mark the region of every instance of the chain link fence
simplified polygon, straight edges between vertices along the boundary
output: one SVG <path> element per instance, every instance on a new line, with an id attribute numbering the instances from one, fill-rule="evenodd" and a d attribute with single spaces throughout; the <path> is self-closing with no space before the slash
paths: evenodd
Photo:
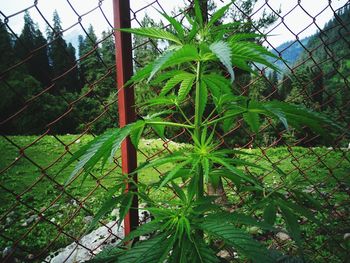
<path id="1" fill-rule="evenodd" d="M 123 229 L 117 229 L 118 211 L 113 210 L 108 216 L 99 222 L 99 227 L 87 235 L 86 231 L 108 191 L 117 181 L 122 172 L 121 152 L 116 155 L 112 164 L 103 170 L 92 170 L 86 179 L 80 174 L 67 185 L 65 183 L 73 167 L 61 172 L 62 166 L 77 149 L 105 130 L 129 121 L 117 108 L 121 98 L 116 79 L 125 77 L 115 58 L 115 37 L 113 17 L 122 19 L 126 11 L 111 5 L 113 1 L 97 1 L 84 7 L 68 0 L 62 3 L 74 22 L 62 24 L 68 13 L 57 11 L 52 21 L 42 1 L 34 1 L 26 6 L 20 6 L 12 13 L 0 10 L 1 52 L 0 88 L 4 102 L 1 106 L 1 128 L 0 193 L 2 202 L 0 208 L 0 242 L 3 262 L 79 262 L 92 257 L 111 244 L 117 244 L 124 235 Z M 260 43 L 285 60 L 271 62 L 279 66 L 283 73 L 278 74 L 258 65 L 251 65 L 259 73 L 256 77 L 236 69 L 234 87 L 242 94 L 258 100 L 283 100 L 302 105 L 327 114 L 336 122 L 349 126 L 350 102 L 349 74 L 350 70 L 350 36 L 349 3 L 337 4 L 325 0 L 322 6 L 310 10 L 305 7 L 307 1 L 296 1 L 287 8 L 272 1 L 236 1 L 225 18 L 247 22 L 247 28 L 238 28 L 237 32 L 247 31 L 263 34 Z M 284 194 L 288 197 L 297 199 L 294 190 L 310 194 L 318 202 L 322 223 L 321 228 L 305 219 L 299 221 L 305 241 L 305 252 L 313 262 L 342 262 L 349 251 L 349 176 L 350 170 L 349 137 L 345 134 L 338 134 L 331 141 L 314 134 L 306 126 L 296 130 L 284 130 L 270 118 L 263 122 L 258 134 L 252 133 L 241 118 L 229 123 L 215 135 L 222 146 L 240 149 L 256 154 L 255 163 L 281 168 L 286 177 L 280 178 L 270 171 L 259 172 L 250 167 L 244 167 L 247 173 L 256 174 L 274 189 L 286 184 L 291 184 L 291 191 Z M 191 13 L 192 1 L 171 4 L 167 1 L 153 1 L 131 1 L 130 14 L 132 27 L 155 26 L 168 27 L 154 9 L 170 13 L 181 22 L 186 14 Z M 185 147 L 191 136 L 181 129 L 168 131 L 166 140 L 155 139 L 157 134 L 151 129 L 146 131 L 137 155 L 138 162 L 149 160 L 180 147 Z M 132 42 L 133 61 L 127 61 L 136 71 L 166 48 L 167 43 L 133 37 Z M 228 180 L 220 194 L 229 210 L 244 211 L 252 209 L 249 195 L 244 195 Z M 278 222 L 281 226 L 281 233 L 256 234 L 257 238 L 266 242 L 270 247 L 293 253 L 297 249 L 288 235 L 283 232 L 283 222 Z M 146 90 L 141 86 L 134 86 L 136 104 L 155 96 L 161 87 Z M 154 178 L 163 175 L 164 171 L 152 169 L 149 173 L 139 174 L 139 180 L 148 183 Z M 126 113 L 136 110 L 137 119 L 151 113 L 137 106 L 125 109 Z M 25 16 L 24 29 L 18 30 L 12 21 Z M 208 13 L 213 13 L 214 5 L 221 6 L 229 1 L 209 2 Z M 276 44 L 276 35 L 288 36 L 289 41 Z M 165 118 L 179 122 L 184 122 L 179 115 L 171 114 Z M 147 221 L 150 214 L 142 210 L 139 222 Z M 125 221 L 125 229 L 133 229 L 136 220 Z M 301 27 L 294 26 L 296 16 L 305 19 Z M 194 102 L 189 98 L 185 109 L 191 113 Z M 319 22 L 328 13 L 331 20 L 325 25 Z M 75 46 L 67 42 L 70 33 L 75 36 Z M 95 33 L 90 24 L 100 26 L 104 31 Z M 229 256 L 233 262 L 241 262 L 230 250 Z M 38 31 L 46 27 L 46 38 Z M 171 199 L 174 195 L 165 191 L 163 195 Z M 262 218 L 258 208 L 254 216 Z M 30 16 L 36 17 L 38 21 L 31 20 Z M 124 40 L 123 46 L 131 44 Z M 34 24 L 40 20 L 40 26 Z"/>

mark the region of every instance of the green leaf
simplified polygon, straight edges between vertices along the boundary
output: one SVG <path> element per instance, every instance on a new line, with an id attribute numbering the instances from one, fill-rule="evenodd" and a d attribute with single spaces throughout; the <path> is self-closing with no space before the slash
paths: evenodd
<path id="1" fill-rule="evenodd" d="M 184 38 L 184 34 L 185 32 L 181 23 L 179 22 L 174 18 L 170 16 L 165 13 L 163 13 L 158 11 L 164 18 L 168 20 L 168 21 L 173 27 L 176 31 L 180 38 L 181 39 L 183 39 Z"/>
<path id="2" fill-rule="evenodd" d="M 64 169 L 76 160 L 80 159 L 76 165 L 74 169 L 65 183 L 66 186 L 80 171 L 84 170 L 84 175 L 82 180 L 82 184 L 83 183 L 89 172 L 94 168 L 98 161 L 102 159 L 101 167 L 103 167 L 107 160 L 109 156 L 117 150 L 118 143 L 125 139 L 125 137 L 129 134 L 130 130 L 130 126 L 120 129 L 116 129 L 110 130 L 100 136 L 95 138 L 92 142 L 82 148 L 75 154 L 71 158 L 63 167 L 61 171 Z"/>
<path id="3" fill-rule="evenodd" d="M 252 226 L 256 226 L 262 229 L 270 231 L 276 231 L 276 229 L 270 224 L 266 222 L 261 222 L 254 218 L 250 216 L 238 213 L 232 212 L 231 213 L 227 212 L 214 212 L 216 213 L 209 214 L 206 218 L 206 220 L 208 220 L 212 222 L 217 221 L 215 222 L 219 223 L 242 224 Z"/>
<path id="4" fill-rule="evenodd" d="M 192 249 L 193 252 L 197 252 L 196 253 L 192 253 L 196 256 L 193 258 L 193 262 L 204 263 L 219 263 L 220 261 L 213 250 L 206 244 L 203 241 L 203 239 L 195 239 L 194 238 L 193 243 L 195 249 L 194 250 Z"/>
<path id="5" fill-rule="evenodd" d="M 181 83 L 178 93 L 178 101 L 183 101 L 189 93 L 193 85 L 193 84 L 195 77 L 193 74 L 186 76 Z"/>
<path id="6" fill-rule="evenodd" d="M 260 124 L 259 119 L 259 114 L 255 112 L 247 111 L 249 112 L 243 113 L 243 117 L 246 122 L 247 122 L 250 128 L 253 132 L 258 133 L 259 131 Z"/>
<path id="7" fill-rule="evenodd" d="M 203 27 L 203 23 L 204 23 L 203 19 L 202 12 L 199 0 L 194 0 L 194 2 L 195 16 L 196 20 L 201 27 Z"/>
<path id="8" fill-rule="evenodd" d="M 209 177 L 209 173 L 210 167 L 209 160 L 207 158 L 203 157 L 201 160 L 202 165 L 203 169 L 203 174 L 204 180 L 207 184 Z"/>
<path id="9" fill-rule="evenodd" d="M 300 248 L 302 243 L 301 238 L 301 233 L 299 224 L 296 217 L 295 216 L 288 207 L 284 206 L 285 205 L 278 204 L 281 210 L 283 218 L 284 218 L 287 228 L 289 234 L 295 241 L 299 247 Z"/>
<path id="10" fill-rule="evenodd" d="M 254 184 L 258 183 L 253 179 L 244 174 L 243 172 L 231 165 L 225 159 L 219 158 L 212 156 L 208 157 L 214 162 L 222 165 L 228 169 L 229 171 L 247 181 Z"/>
<path id="11" fill-rule="evenodd" d="M 208 23 L 208 27 L 209 27 L 213 26 L 215 22 L 222 18 L 225 14 L 226 12 L 232 4 L 232 2 L 224 6 L 218 10 L 214 13 L 213 14 L 211 17 L 211 18 Z"/>
<path id="12" fill-rule="evenodd" d="M 123 182 L 122 184 L 118 184 L 108 190 L 105 200 L 91 222 L 86 231 L 86 233 L 90 232 L 96 225 L 100 219 L 114 208 L 116 207 L 118 203 L 122 200 L 122 196 L 114 197 L 115 193 L 125 184 Z"/>
<path id="13" fill-rule="evenodd" d="M 207 104 L 208 98 L 208 92 L 206 83 L 202 80 L 201 85 L 201 89 L 199 95 L 200 93 L 199 108 L 199 119 L 201 119 L 203 115 Z"/>
<path id="14" fill-rule="evenodd" d="M 171 180 L 173 179 L 173 178 L 180 169 L 189 164 L 193 161 L 192 160 L 187 158 L 188 159 L 180 163 L 176 164 L 176 166 L 167 174 L 165 176 L 164 180 L 161 182 L 160 187 L 162 187 Z"/>
<path id="15" fill-rule="evenodd" d="M 158 58 L 158 59 L 154 61 L 152 70 L 149 76 L 147 81 L 149 82 L 153 77 L 171 57 L 174 53 L 174 51 L 170 51 L 165 54 L 164 54 Z"/>
<path id="16" fill-rule="evenodd" d="M 165 234 L 161 235 L 158 235 L 147 240 L 139 242 L 133 247 L 125 253 L 125 254 L 118 258 L 118 263 L 164 263 L 164 255 L 168 254 L 171 248 L 173 241 L 171 238 L 166 238 Z"/>
<path id="17" fill-rule="evenodd" d="M 147 28 L 128 28 L 116 29 L 123 32 L 131 33 L 133 34 L 142 36 L 147 37 L 159 39 L 169 40 L 170 41 L 180 45 L 182 44 L 179 38 L 167 31 L 158 28 L 154 28 L 151 27 Z"/>
<path id="18" fill-rule="evenodd" d="M 268 250 L 262 246 L 259 242 L 255 241 L 252 237 L 240 229 L 238 229 L 233 226 L 228 224 L 224 221 L 218 224 L 218 220 L 205 220 L 204 223 L 200 224 L 200 228 L 202 229 L 210 235 L 217 237 L 223 240 L 227 244 L 234 247 L 239 253 L 241 253 L 254 262 L 259 262 L 263 263 L 276 262 L 270 256 Z"/>
<path id="19" fill-rule="evenodd" d="M 176 183 L 172 182 L 171 185 L 172 185 L 172 189 L 174 190 L 176 194 L 180 199 L 181 200 L 185 203 L 187 203 L 187 199 L 185 193 Z"/>
<path id="20" fill-rule="evenodd" d="M 123 242 L 125 242 L 133 239 L 137 237 L 144 236 L 155 232 L 161 229 L 162 225 L 161 221 L 156 219 L 141 225 L 136 228 L 138 229 L 133 230 L 127 237 L 123 239 Z"/>
<path id="21" fill-rule="evenodd" d="M 231 76 L 231 82 L 235 81 L 234 80 L 234 76 L 233 67 L 231 61 L 231 57 L 232 53 L 229 44 L 223 41 L 219 41 L 213 43 L 209 46 L 210 50 L 218 57 L 221 62 L 226 68 L 230 74 Z"/>
<path id="22" fill-rule="evenodd" d="M 131 207 L 134 196 L 134 193 L 129 191 L 126 194 L 122 195 L 122 199 L 120 203 L 119 217 L 118 228 L 119 228 L 121 224 L 123 219 L 124 219 L 128 212 Z"/>
<path id="23" fill-rule="evenodd" d="M 263 218 L 264 218 L 264 222 L 268 223 L 266 224 L 274 225 L 276 219 L 276 215 L 277 211 L 275 204 L 273 202 L 269 202 L 264 211 Z"/>
<path id="24" fill-rule="evenodd" d="M 162 89 L 159 95 L 162 96 L 164 96 L 174 88 L 174 87 L 185 79 L 189 79 L 193 77 L 193 74 L 186 72 L 176 75 L 170 79 L 169 79 L 165 85 Z"/>
<path id="25" fill-rule="evenodd" d="M 119 262 L 118 259 L 121 255 L 125 253 L 125 250 L 119 247 L 109 247 L 107 246 L 99 253 L 92 259 L 84 262 L 93 263 L 117 263 Z"/>
<path id="26" fill-rule="evenodd" d="M 142 134 L 144 130 L 145 124 L 146 123 L 142 120 L 140 120 L 136 122 L 131 132 L 130 133 L 130 139 L 135 148 L 138 149 L 138 145 Z"/>

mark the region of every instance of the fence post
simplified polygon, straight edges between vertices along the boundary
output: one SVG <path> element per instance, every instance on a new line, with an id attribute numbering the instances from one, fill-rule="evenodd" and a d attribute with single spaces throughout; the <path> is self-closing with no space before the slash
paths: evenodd
<path id="1" fill-rule="evenodd" d="M 136 117 L 134 106 L 135 99 L 134 98 L 134 91 L 133 87 L 122 88 L 124 84 L 130 79 L 133 73 L 132 52 L 132 48 L 131 35 L 128 33 L 123 33 L 117 30 L 115 32 L 116 71 L 117 73 L 118 103 L 119 115 L 119 125 L 122 127 L 134 121 Z M 130 13 L 130 4 L 129 0 L 113 0 L 114 24 L 114 28 L 131 28 Z M 125 174 L 132 172 L 137 166 L 136 150 L 132 144 L 129 137 L 123 141 L 121 148 L 122 166 L 122 172 Z M 138 226 L 139 219 L 137 209 L 132 209 L 127 214 L 124 221 L 124 231 L 125 235 L 129 234 L 134 229 Z M 138 208 L 138 199 L 135 194 L 131 207 Z M 127 191 L 137 191 L 134 185 L 127 184 Z M 137 175 L 134 175 L 134 180 L 137 181 Z"/>

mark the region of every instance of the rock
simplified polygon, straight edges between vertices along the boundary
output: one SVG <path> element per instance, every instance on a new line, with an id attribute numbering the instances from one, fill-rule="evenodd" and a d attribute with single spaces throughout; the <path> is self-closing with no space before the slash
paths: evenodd
<path id="1" fill-rule="evenodd" d="M 85 222 L 83 223 L 90 224 L 91 224 L 92 220 L 93 222 L 94 217 L 92 216 L 85 216 L 83 220 Z"/>
<path id="2" fill-rule="evenodd" d="M 89 250 L 93 250 L 96 255 L 97 254 L 107 247 L 111 247 L 116 246 L 119 242 L 121 240 L 115 237 L 124 238 L 124 232 L 123 227 L 118 228 L 117 221 L 112 221 L 105 225 L 108 227 L 102 226 L 88 234 L 82 237 L 79 242 L 82 246 L 76 245 L 78 244 L 74 242 L 67 246 L 51 254 L 44 260 L 51 263 L 59 263 L 63 262 L 70 263 L 78 263 L 88 261 L 91 257 Z"/>
<path id="3" fill-rule="evenodd" d="M 6 225 L 11 225 L 13 221 L 14 220 L 10 217 L 6 217 Z"/>
<path id="4" fill-rule="evenodd" d="M 350 239 L 350 233 L 345 233 L 343 239 L 344 237 L 344 240 Z"/>
<path id="5" fill-rule="evenodd" d="M 9 246 L 7 248 L 6 246 L 2 252 L 2 258 L 5 258 L 6 257 L 13 252 L 13 248 Z"/>
<path id="6" fill-rule="evenodd" d="M 32 215 L 24 221 L 24 223 L 20 226 L 24 226 L 25 227 L 33 223 L 33 222 L 38 220 L 39 219 L 38 215 L 34 214 L 35 215 Z"/>
<path id="7" fill-rule="evenodd" d="M 78 144 L 82 141 L 79 139 L 74 142 L 77 144 Z"/>
<path id="8" fill-rule="evenodd" d="M 289 235 L 283 232 L 278 232 L 276 235 L 277 238 L 282 241 L 285 241 L 290 239 Z"/>
<path id="9" fill-rule="evenodd" d="M 222 250 L 218 252 L 217 255 L 217 256 L 227 260 L 230 260 L 231 258 L 231 256 L 228 251 L 224 250 Z"/>
<path id="10" fill-rule="evenodd" d="M 70 204 L 74 206 L 78 206 L 78 204 L 76 200 L 72 199 L 69 201 Z"/>
<path id="11" fill-rule="evenodd" d="M 118 218 L 119 216 L 119 209 L 116 208 L 112 210 L 111 215 L 112 216 Z"/>
<path id="12" fill-rule="evenodd" d="M 32 254 L 30 254 L 27 256 L 28 260 L 32 260 L 36 257 Z"/>
<path id="13" fill-rule="evenodd" d="M 8 213 L 7 217 L 14 217 L 15 216 L 15 212 L 14 211 L 10 211 L 12 212 Z"/>

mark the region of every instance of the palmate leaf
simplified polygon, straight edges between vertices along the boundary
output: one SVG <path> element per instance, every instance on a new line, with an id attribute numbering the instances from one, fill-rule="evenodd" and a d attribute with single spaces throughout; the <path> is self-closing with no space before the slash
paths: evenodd
<path id="1" fill-rule="evenodd" d="M 123 255 L 118 258 L 118 263 L 163 263 L 167 256 L 171 248 L 174 241 L 171 237 L 167 238 L 166 234 L 161 234 L 163 235 L 158 235 L 149 239 L 145 241 L 139 242 L 133 247 L 129 250 Z"/>
<path id="2" fill-rule="evenodd" d="M 242 179 L 248 182 L 255 184 L 259 183 L 254 179 L 243 173 L 243 172 L 232 165 L 230 164 L 230 160 L 225 158 L 220 158 L 212 156 L 209 156 L 209 157 L 213 162 L 221 165 L 228 169 L 230 172 L 238 176 Z"/>
<path id="3" fill-rule="evenodd" d="M 78 152 L 74 154 L 67 163 L 65 163 L 61 169 L 61 171 L 66 168 L 75 161 L 79 159 L 79 160 L 74 169 L 65 183 L 66 186 L 79 172 L 84 171 L 83 182 L 88 174 L 95 166 L 101 159 L 102 161 L 101 166 L 103 167 L 107 160 L 108 159 L 112 159 L 118 147 L 124 139 L 128 136 L 130 132 L 131 126 L 126 126 L 123 128 L 110 130 L 100 136 L 96 138 L 85 146 L 81 148 Z"/>
<path id="4" fill-rule="evenodd" d="M 270 224 L 265 222 L 261 222 L 256 219 L 253 217 L 243 214 L 232 212 L 232 213 L 221 211 L 222 212 L 217 212 L 210 214 L 206 217 L 206 220 L 210 220 L 212 222 L 216 221 L 218 224 L 221 223 L 239 224 L 251 226 L 256 226 L 264 230 L 272 231 L 276 231 L 276 229 Z"/>
<path id="5" fill-rule="evenodd" d="M 138 237 L 147 235 L 155 232 L 161 229 L 162 225 L 163 225 L 160 220 L 159 220 L 156 219 L 141 225 L 136 228 L 138 229 L 133 230 L 127 237 L 123 239 L 124 242 L 129 241 L 133 239 Z"/>
<path id="6" fill-rule="evenodd" d="M 158 11 L 173 27 L 181 40 L 183 40 L 185 32 L 183 27 L 181 23 L 179 22 L 174 18 L 170 16 L 165 13 Z"/>
<path id="7" fill-rule="evenodd" d="M 253 132 L 258 133 L 259 131 L 260 123 L 259 118 L 259 114 L 255 112 L 247 111 L 249 112 L 243 113 L 243 117 L 244 119 L 248 124 L 250 128 Z"/>
<path id="8" fill-rule="evenodd" d="M 293 212 L 287 207 L 279 204 L 279 206 L 286 224 L 289 235 L 292 237 L 299 247 L 300 249 L 301 247 L 302 242 L 301 237 L 301 232 L 299 224 L 297 219 Z"/>
<path id="9" fill-rule="evenodd" d="M 152 70 L 148 78 L 148 83 L 153 77 L 162 67 L 169 59 L 174 53 L 176 51 L 170 51 L 162 55 L 156 60 L 154 61 L 153 65 Z"/>
<path id="10" fill-rule="evenodd" d="M 265 222 L 268 224 L 273 225 L 275 223 L 277 210 L 276 205 L 275 206 L 274 202 L 269 202 L 271 203 L 268 203 L 264 211 L 263 217 Z"/>
<path id="11" fill-rule="evenodd" d="M 269 256 L 269 251 L 258 242 L 254 240 L 251 236 L 240 229 L 238 229 L 224 221 L 220 223 L 216 220 L 206 220 L 198 226 L 207 233 L 212 236 L 219 238 L 229 245 L 234 247 L 238 252 L 239 255 L 241 253 L 254 262 L 259 262 L 264 263 L 275 262 L 275 260 Z"/>
<path id="12" fill-rule="evenodd" d="M 233 2 L 230 3 L 224 6 L 218 10 L 214 13 L 213 14 L 210 19 L 207 25 L 209 27 L 213 26 L 215 23 L 216 22 L 222 18 L 225 14 L 226 12 L 233 3 Z"/>
<path id="13" fill-rule="evenodd" d="M 213 250 L 206 244 L 204 243 L 202 239 L 193 239 L 193 243 L 194 249 L 192 249 L 192 253 L 191 262 L 206 263 L 216 263 L 220 262 L 220 261 Z"/>
<path id="14" fill-rule="evenodd" d="M 175 43 L 180 45 L 182 44 L 180 39 L 178 37 L 171 33 L 162 29 L 149 27 L 150 28 L 128 28 L 116 29 L 123 32 L 131 33 L 133 34 L 151 38 L 167 40 Z"/>
<path id="15" fill-rule="evenodd" d="M 108 191 L 105 200 L 96 214 L 88 227 L 86 232 L 90 232 L 96 225 L 100 219 L 118 205 L 122 199 L 123 197 L 121 196 L 115 197 L 116 192 L 122 188 L 125 184 L 124 182 L 119 184 L 118 184 L 110 189 Z"/>
<path id="16" fill-rule="evenodd" d="M 189 93 L 193 85 L 193 84 L 195 77 L 192 73 L 191 75 L 187 75 L 186 77 L 181 83 L 178 93 L 178 101 L 183 101 Z"/>
<path id="17" fill-rule="evenodd" d="M 122 197 L 122 198 L 120 202 L 119 217 L 118 228 L 119 228 L 121 224 L 123 219 L 124 219 L 131 207 L 134 196 L 134 193 L 129 191 L 120 196 Z"/>
<path id="18" fill-rule="evenodd" d="M 219 41 L 212 43 L 209 47 L 212 52 L 218 57 L 221 62 L 226 68 L 230 74 L 231 78 L 231 82 L 235 81 L 234 80 L 234 75 L 233 68 L 231 60 L 232 54 L 231 48 L 230 48 L 229 44 L 223 41 Z"/>
<path id="19" fill-rule="evenodd" d="M 186 72 L 184 72 L 177 75 L 176 75 L 167 81 L 165 85 L 162 89 L 159 95 L 162 96 L 164 96 L 174 88 L 174 87 L 185 79 L 186 79 L 189 81 L 193 80 L 194 77 L 193 74 Z"/>

